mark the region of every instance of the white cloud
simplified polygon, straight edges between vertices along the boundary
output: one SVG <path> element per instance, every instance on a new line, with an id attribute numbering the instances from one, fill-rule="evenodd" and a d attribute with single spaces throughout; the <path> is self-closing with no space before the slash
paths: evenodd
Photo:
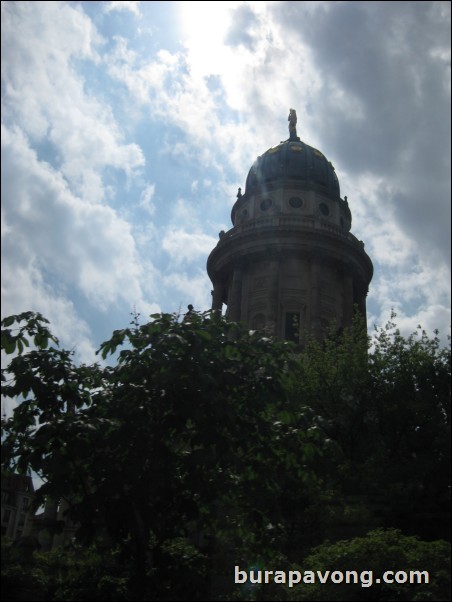
<path id="1" fill-rule="evenodd" d="M 244 4 L 235 2 L 181 4 L 182 21 L 185 25 L 184 51 L 172 53 L 160 50 L 151 60 L 141 63 L 121 45 L 120 59 L 117 52 L 110 53 L 108 65 L 111 76 L 125 84 L 135 100 L 148 106 L 154 119 L 164 119 L 168 126 L 177 127 L 189 143 L 183 139 L 167 145 L 166 150 L 174 155 L 197 156 L 200 163 L 216 167 L 220 171 L 225 167 L 240 171 L 253 162 L 256 156 L 273 143 L 276 136 L 287 135 L 286 117 L 289 106 L 294 106 L 302 81 L 304 95 L 312 95 L 320 86 L 318 72 L 309 61 L 310 50 L 298 39 L 288 44 L 287 33 L 275 20 L 267 3 L 253 3 L 252 10 L 256 15 L 251 29 L 255 47 L 252 51 L 239 44 L 225 44 L 228 33 L 235 28 L 235 12 Z M 216 15 L 206 27 L 209 10 Z M 230 113 L 230 109 L 241 112 L 235 116 Z"/>
<path id="2" fill-rule="evenodd" d="M 148 315 L 161 307 L 154 301 L 156 272 L 150 261 L 141 261 L 133 236 L 133 227 L 103 202 L 115 200 L 117 192 L 105 179 L 106 170 L 123 171 L 129 181 L 144 164 L 144 155 L 137 144 L 126 143 L 111 106 L 92 86 L 94 82 L 80 75 L 80 63 L 97 68 L 101 65 L 99 52 L 105 42 L 79 6 L 62 3 L 2 3 L 2 171 L 3 312 L 9 314 L 31 309 L 38 310 L 51 320 L 64 345 L 76 345 L 82 359 L 92 356 L 91 329 L 97 325 L 87 322 L 93 311 L 99 314 L 114 308 L 131 308 L 134 304 Z M 151 209 L 152 185 L 148 183 L 142 198 L 147 209 Z"/>
<path id="3" fill-rule="evenodd" d="M 217 242 L 214 238 L 201 232 L 188 232 L 181 229 L 174 229 L 170 228 L 165 234 L 162 240 L 162 247 L 170 256 L 174 264 L 178 265 L 184 263 L 190 263 L 202 257 L 206 258 Z"/>
<path id="4" fill-rule="evenodd" d="M 275 141 L 287 135 L 286 114 L 290 105 L 298 108 L 300 137 L 308 143 L 318 147 L 337 165 L 343 193 L 352 195 L 353 231 L 364 243 L 377 268 L 371 290 L 385 311 L 397 295 L 403 304 L 413 298 L 410 271 L 415 264 L 423 275 L 415 283 L 420 292 L 419 301 L 443 308 L 448 296 L 438 285 L 426 292 L 426 276 L 444 268 L 437 251 L 450 245 L 449 223 L 450 193 L 443 187 L 446 172 L 427 129 L 436 122 L 429 109 L 435 105 L 439 114 L 444 114 L 445 50 L 442 28 L 435 37 L 431 32 L 440 27 L 436 8 L 424 6 L 422 15 L 398 7 L 390 14 L 371 5 L 351 3 L 235 3 L 221 3 L 221 18 L 208 19 L 218 3 L 192 3 L 182 6 L 181 14 L 185 29 L 184 52 L 160 55 L 139 68 L 129 63 L 121 76 L 132 94 L 150 107 L 153 116 L 182 129 L 186 138 L 167 147 L 167 151 L 193 157 L 196 148 L 201 162 L 218 168 L 219 174 L 230 169 L 244 180 L 254 158 Z M 197 221 L 189 242 L 186 228 L 173 227 L 163 238 L 163 247 L 179 263 L 200 256 L 205 242 L 198 235 L 200 225 Z M 232 118 L 229 109 L 241 112 Z M 378 33 L 383 30 L 384 45 Z M 182 241 L 193 251 L 191 256 Z M 412 31 L 418 32 L 414 43 Z"/>
<path id="5" fill-rule="evenodd" d="M 335 164 L 343 193 L 348 195 L 353 216 L 352 232 L 363 240 L 376 268 L 369 297 L 371 312 L 378 320 L 395 305 L 405 323 L 423 316 L 429 323 L 441 318 L 450 301 L 449 281 L 450 213 L 448 120 L 450 109 L 448 69 L 450 8 L 447 3 L 424 3 L 415 10 L 406 3 L 392 3 L 388 12 L 375 3 L 199 2 L 179 3 L 177 12 L 185 27 L 181 36 L 174 22 L 170 33 L 183 43 L 171 45 L 158 17 L 170 4 L 119 2 L 89 4 L 93 21 L 83 11 L 83 3 L 9 3 L 3 3 L 3 93 L 2 116 L 9 140 L 5 164 L 14 181 L 4 186 L 17 197 L 17 206 L 7 200 L 2 225 L 11 264 L 34 275 L 26 281 L 58 282 L 58 298 L 67 301 L 74 290 L 88 302 L 110 308 L 121 303 L 148 308 L 189 292 L 195 305 L 211 305 L 204 260 L 217 242 L 215 234 L 226 220 L 238 186 L 242 187 L 254 158 L 287 135 L 287 114 L 289 106 L 298 109 L 298 133 L 305 142 L 320 149 Z M 133 35 L 115 19 L 98 14 L 121 10 L 141 14 L 140 27 L 152 28 L 152 39 L 143 52 L 144 29 Z M 136 142 L 147 127 L 159 138 L 145 165 L 143 151 Z"/>
<path id="6" fill-rule="evenodd" d="M 115 11 L 128 11 L 134 14 L 138 17 L 141 16 L 140 7 L 141 2 L 132 0 L 114 0 L 102 3 L 104 12 L 109 13 Z"/>
<path id="7" fill-rule="evenodd" d="M 91 202 L 101 202 L 105 196 L 102 174 L 102 169 L 106 167 L 121 169 L 130 177 L 145 164 L 143 154 L 137 144 L 124 144 L 120 130 L 110 107 L 85 91 L 85 80 L 75 71 L 74 64 L 78 59 L 99 62 L 98 50 L 102 44 L 102 40 L 89 19 L 77 8 L 64 3 L 36 3 L 31 4 L 7 3 L 3 11 L 5 21 L 2 38 L 2 77 L 5 90 L 2 97 L 3 120 L 7 123 L 13 120 L 30 138 L 33 144 L 45 144 L 48 152 L 55 157 L 61 171 L 75 192 Z M 21 31 L 22 35 L 17 35 L 17 30 Z"/>
<path id="8" fill-rule="evenodd" d="M 65 297 L 57 287 L 53 288 L 46 284 L 42 277 L 41 273 L 32 260 L 27 266 L 2 264 L 2 315 L 12 315 L 31 310 L 42 313 L 51 322 L 50 327 L 52 332 L 58 336 L 60 344 L 63 348 L 74 350 L 77 360 L 87 363 L 91 363 L 97 360 L 95 353 L 98 343 L 92 341 L 92 335 L 89 325 L 79 314 L 72 301 Z"/>
<path id="9" fill-rule="evenodd" d="M 153 215 L 155 212 L 155 206 L 152 201 L 155 193 L 155 185 L 151 184 L 147 184 L 141 194 L 140 199 L 139 206 L 143 208 L 149 215 Z"/>
<path id="10" fill-rule="evenodd" d="M 39 162 L 34 151 L 27 147 L 25 138 L 18 132 L 12 132 L 3 126 L 2 133 L 4 168 L 8 173 L 8 179 L 4 182 L 3 195 L 5 219 L 13 234 L 5 239 L 5 245 L 20 246 L 20 254 L 27 254 L 58 274 L 60 280 L 76 284 L 91 301 L 104 305 L 111 303 L 133 284 L 133 288 L 139 289 L 133 282 L 139 273 L 129 225 L 117 217 L 111 208 L 100 205 L 93 205 L 73 195 L 69 190 L 63 178 L 46 163 Z"/>
<path id="11" fill-rule="evenodd" d="M 207 274 L 202 270 L 197 270 L 196 273 L 178 272 L 173 272 L 165 276 L 163 281 L 166 287 L 170 287 L 173 292 L 172 294 L 175 304 L 173 311 L 177 310 L 180 305 L 181 311 L 184 312 L 187 305 L 191 303 L 196 311 L 204 311 L 211 308 L 211 296 L 210 291 L 212 287 Z"/>
<path id="12" fill-rule="evenodd" d="M 439 330 L 438 335 L 443 346 L 447 346 L 447 335 L 450 334 L 450 310 L 443 305 L 431 305 L 427 308 L 422 308 L 413 315 L 405 315 L 400 309 L 396 318 L 396 324 L 404 336 L 407 336 L 416 330 L 417 325 L 421 325 L 423 330 L 431 337 L 436 330 Z M 448 329 L 441 327 L 448 324 Z"/>

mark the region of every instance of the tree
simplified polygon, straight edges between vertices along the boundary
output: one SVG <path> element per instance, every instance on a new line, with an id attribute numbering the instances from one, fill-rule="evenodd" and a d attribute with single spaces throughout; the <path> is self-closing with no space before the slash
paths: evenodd
<path id="1" fill-rule="evenodd" d="M 329 338 L 321 343 L 312 340 L 300 358 L 300 365 L 292 394 L 311 407 L 325 435 L 331 440 L 334 451 L 319 459 L 318 468 L 328 475 L 325 479 L 337 507 L 342 504 L 344 517 L 342 525 L 337 510 L 333 512 L 334 532 L 339 536 L 344 536 L 343 527 L 353 536 L 376 526 L 395 527 L 428 539 L 446 538 L 450 537 L 450 435 L 451 361 L 450 346 L 442 349 L 437 331 L 431 339 L 420 327 L 408 337 L 403 337 L 395 325 L 394 314 L 384 328 L 376 329 L 374 337 L 369 340 L 359 320 L 338 338 L 333 329 Z M 358 531 L 350 533 L 354 521 Z"/>
<path id="2" fill-rule="evenodd" d="M 7 367 L 3 395 L 23 399 L 5 425 L 5 463 L 8 468 L 36 472 L 45 483 L 37 492 L 36 505 L 48 497 L 69 503 L 68 516 L 79 525 L 78 537 L 87 542 L 103 533 L 134 561 L 137 592 L 148 586 L 162 598 L 166 593 L 158 590 L 161 575 L 180 542 L 195 546 L 204 561 L 198 564 L 198 579 L 191 575 L 191 600 L 206 595 L 206 572 L 223 572 L 222 562 L 239 552 L 244 556 L 269 551 L 284 534 L 282 499 L 286 488 L 295 485 L 307 495 L 315 489 L 314 460 L 322 445 L 320 433 L 311 427 L 311 413 L 290 401 L 285 393 L 295 360 L 291 345 L 268 338 L 227 321 L 214 313 L 192 314 L 181 322 L 172 314 L 155 314 L 150 323 L 117 331 L 100 349 L 103 359 L 121 349 L 113 366 L 75 366 L 70 352 L 47 346 L 49 341 L 56 343 L 41 315 L 28 313 L 5 319 L 3 339 L 7 352 L 19 351 Z M 32 337 L 36 349 L 23 353 Z"/>
<path id="3" fill-rule="evenodd" d="M 340 574 L 335 578 L 336 582 L 330 578 L 322 585 L 317 578 L 315 583 L 296 586 L 290 593 L 290 600 L 314 601 L 360 601 L 369 600 L 388 601 L 392 600 L 411 601 L 430 600 L 438 601 L 450 599 L 450 545 L 443 541 L 425 542 L 413 537 L 404 536 L 398 529 L 370 531 L 366 536 L 332 543 L 327 542 L 313 550 L 303 563 L 302 570 L 313 570 L 331 574 L 338 570 L 345 576 L 341 582 Z M 430 579 L 425 583 L 425 575 L 413 574 L 413 583 L 409 583 L 409 571 L 427 571 Z M 353 575 L 346 583 L 345 575 L 347 571 L 357 572 L 358 578 L 355 584 Z M 391 583 L 386 583 L 383 576 L 386 571 L 394 572 L 387 576 Z M 408 576 L 401 574 L 396 578 L 398 571 L 407 572 Z"/>
<path id="4" fill-rule="evenodd" d="M 95 547 L 73 546 L 66 550 L 58 549 L 46 552 L 35 551 L 34 555 L 24 554 L 23 542 L 13 543 L 2 537 L 2 600 L 27 601 L 31 600 L 62 601 L 99 601 L 103 600 L 122 601 L 130 600 L 128 587 L 130 567 L 126 561 L 119 562 L 117 549 L 98 551 Z"/>
<path id="5" fill-rule="evenodd" d="M 451 361 L 450 338 L 448 348 L 441 348 L 438 333 L 431 339 L 419 325 L 416 332 L 405 339 L 392 320 L 375 336 L 375 347 L 370 357 L 371 403 L 374 417 L 376 445 L 367 460 L 366 467 L 368 497 L 376 501 L 385 525 L 398 527 L 427 539 L 450 538 L 450 469 Z"/>
<path id="6" fill-rule="evenodd" d="M 442 349 L 436 336 L 432 340 L 423 332 L 404 339 L 391 322 L 370 340 L 360 320 L 340 335 L 333 330 L 325 342 L 310 341 L 301 352 L 294 344 L 273 339 L 226 320 L 214 312 L 190 312 L 182 321 L 170 314 L 155 314 L 149 323 L 115 331 L 98 351 L 111 365 L 75 365 L 72 352 L 60 349 L 43 316 L 29 312 L 2 320 L 2 347 L 13 357 L 3 374 L 2 394 L 19 401 L 12 417 L 4 421 L 4 467 L 38 473 L 44 483 L 37 493 L 37 506 L 47 498 L 68 503 L 68 516 L 79 525 L 77 539 L 83 546 L 93 542 L 116 553 L 120 563 L 131 568 L 127 592 L 134 599 L 200 599 L 230 594 L 233 566 L 301 563 L 311 548 L 326 540 L 350 539 L 377 527 L 395 527 L 429 540 L 447 537 L 450 445 L 450 349 Z"/>

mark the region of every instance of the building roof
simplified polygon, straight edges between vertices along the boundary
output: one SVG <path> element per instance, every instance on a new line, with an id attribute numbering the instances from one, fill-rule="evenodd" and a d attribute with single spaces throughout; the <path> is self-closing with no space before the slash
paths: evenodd
<path id="1" fill-rule="evenodd" d="M 289 181 L 298 181 L 306 186 L 308 184 L 316 184 L 322 186 L 335 196 L 340 197 L 339 182 L 332 164 L 320 151 L 306 144 L 295 135 L 291 135 L 290 139 L 270 148 L 256 159 L 249 172 L 246 182 L 245 197 L 258 193 L 270 183 Z"/>

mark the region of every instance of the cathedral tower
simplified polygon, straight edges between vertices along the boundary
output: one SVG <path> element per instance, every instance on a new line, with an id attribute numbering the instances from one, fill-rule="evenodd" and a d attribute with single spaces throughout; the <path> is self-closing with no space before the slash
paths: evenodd
<path id="1" fill-rule="evenodd" d="M 256 159 L 248 174 L 244 194 L 239 190 L 231 215 L 233 227 L 229 231 L 220 233 L 220 239 L 207 260 L 207 270 L 213 285 L 212 309 L 221 310 L 224 303 L 227 307 L 226 315 L 233 321 L 244 321 L 253 329 L 262 329 L 281 338 L 298 342 L 305 331 L 320 339 L 324 336 L 325 328 L 334 320 L 338 328 L 350 326 L 355 306 L 366 317 L 366 297 L 373 272 L 372 262 L 364 250 L 364 244 L 350 233 L 352 217 L 346 197 L 341 198 L 339 184 L 333 165 L 321 152 L 306 144 L 297 136 L 295 111 L 291 108 L 289 116 L 289 138 L 269 149 Z"/>

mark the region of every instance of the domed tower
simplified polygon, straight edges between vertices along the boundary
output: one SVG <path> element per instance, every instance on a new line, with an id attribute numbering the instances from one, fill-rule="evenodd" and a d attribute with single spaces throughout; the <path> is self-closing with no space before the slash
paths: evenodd
<path id="1" fill-rule="evenodd" d="M 231 215 L 233 226 L 228 232 L 221 232 L 219 241 L 209 256 L 207 263 L 208 274 L 213 284 L 212 309 L 221 310 L 223 303 L 227 305 L 226 315 L 233 321 L 244 321 L 253 329 L 262 329 L 281 338 L 298 342 L 303 333 L 308 332 L 320 339 L 324 336 L 326 327 L 333 321 L 341 328 L 351 324 L 355 306 L 366 317 L 366 297 L 373 272 L 372 262 L 364 250 L 364 244 L 350 233 L 352 217 L 346 196 L 341 200 L 339 184 L 333 165 L 321 152 L 301 141 L 296 132 L 296 112 L 291 108 L 289 116 L 289 138 L 269 149 L 256 159 L 249 172 L 244 194 L 239 190 Z"/>

